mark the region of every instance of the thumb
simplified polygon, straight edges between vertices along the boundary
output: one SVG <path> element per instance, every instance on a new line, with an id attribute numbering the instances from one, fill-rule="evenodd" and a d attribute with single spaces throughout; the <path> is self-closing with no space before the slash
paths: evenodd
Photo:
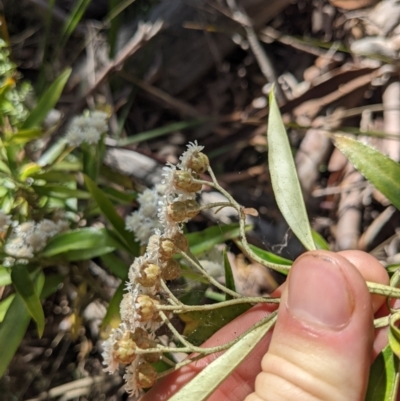
<path id="1" fill-rule="evenodd" d="M 289 274 L 287 286 L 283 292 L 278 313 L 278 318 L 269 349 L 262 361 L 262 372 L 256 377 L 255 392 L 248 396 L 245 401 L 283 401 L 287 400 L 310 401 L 349 401 L 364 400 L 370 363 L 373 338 L 373 315 L 370 296 L 364 280 L 356 268 L 346 259 L 339 255 L 323 251 L 308 252 L 295 262 Z"/>

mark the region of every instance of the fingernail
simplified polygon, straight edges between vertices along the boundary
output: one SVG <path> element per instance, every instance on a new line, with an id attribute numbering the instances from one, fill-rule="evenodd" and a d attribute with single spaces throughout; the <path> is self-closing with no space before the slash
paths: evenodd
<path id="1" fill-rule="evenodd" d="M 296 318 L 312 325 L 321 325 L 335 330 L 339 329 L 348 323 L 352 315 L 354 304 L 352 294 L 344 274 L 340 266 L 335 261 L 320 255 L 308 255 L 300 258 L 293 266 L 288 279 L 288 299 L 287 303 L 290 313 Z"/>

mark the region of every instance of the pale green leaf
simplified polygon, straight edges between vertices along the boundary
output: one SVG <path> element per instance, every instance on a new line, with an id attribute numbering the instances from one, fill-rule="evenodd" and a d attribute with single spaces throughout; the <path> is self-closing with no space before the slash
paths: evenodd
<path id="1" fill-rule="evenodd" d="M 12 282 L 9 270 L 5 267 L 0 265 L 0 287 L 8 285 L 12 283 Z"/>
<path id="2" fill-rule="evenodd" d="M 381 351 L 370 368 L 370 372 L 368 386 L 365 401 L 395 401 L 397 396 L 397 392 L 399 381 L 399 359 L 394 355 L 390 346 L 388 345 Z"/>
<path id="3" fill-rule="evenodd" d="M 268 138 L 268 161 L 274 195 L 279 208 L 287 223 L 297 237 L 307 250 L 315 250 L 316 248 L 314 243 L 300 184 L 298 178 L 289 141 L 273 92 L 272 90 L 270 93 L 270 105 L 267 136 Z"/>
<path id="4" fill-rule="evenodd" d="M 249 332 L 222 355 L 205 368 L 192 380 L 171 397 L 168 401 L 186 401 L 190 400 L 205 401 L 215 390 L 249 354 L 271 328 L 274 324 L 276 320 L 276 313 L 269 315 L 269 319 L 258 327 Z"/>
<path id="5" fill-rule="evenodd" d="M 347 136 L 341 136 L 337 135 L 334 140 L 335 146 L 345 155 L 358 171 L 389 199 L 396 208 L 400 210 L 400 164 L 387 157 L 375 149 Z"/>
<path id="6" fill-rule="evenodd" d="M 72 71 L 69 67 L 58 76 L 41 97 L 36 106 L 32 111 L 22 126 L 22 129 L 26 130 L 34 128 L 40 126 L 45 119 L 48 114 L 54 107 L 57 103 Z"/>
<path id="7" fill-rule="evenodd" d="M 0 301 L 0 324 L 4 319 L 5 315 L 13 300 L 15 296 L 15 293 L 8 296 L 8 297 Z"/>
<path id="8" fill-rule="evenodd" d="M 30 321 L 31 317 L 21 296 L 17 293 L 11 303 L 7 311 L 4 319 L 0 324 L 0 344 L 6 344 L 6 346 L 0 346 L 0 378 L 3 376 L 18 347 L 24 336 Z M 41 274 L 34 279 L 35 291 L 37 294 L 41 293 L 44 283 L 43 276 L 45 275 Z"/>
<path id="9" fill-rule="evenodd" d="M 25 265 L 18 264 L 12 267 L 11 276 L 13 284 L 17 292 L 22 299 L 30 315 L 35 321 L 37 325 L 38 333 L 39 337 L 41 337 L 44 331 L 45 319 L 43 310 L 38 293 L 36 291 L 34 282 L 31 277 Z M 44 277 L 43 273 L 39 273 L 43 276 L 42 280 L 44 281 Z"/>

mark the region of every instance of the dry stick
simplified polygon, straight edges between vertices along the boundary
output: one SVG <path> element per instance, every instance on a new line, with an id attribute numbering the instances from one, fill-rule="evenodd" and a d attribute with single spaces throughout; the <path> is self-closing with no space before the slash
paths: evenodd
<path id="1" fill-rule="evenodd" d="M 63 121 L 68 121 L 73 116 L 77 114 L 85 107 L 86 99 L 90 96 L 103 84 L 104 84 L 109 75 L 121 69 L 126 60 L 134 54 L 163 29 L 163 21 L 157 21 L 153 23 L 148 22 L 143 24 L 139 24 L 137 31 L 130 41 L 120 50 L 114 60 L 111 60 L 103 69 L 99 74 L 94 85 L 89 88 L 80 99 L 77 100 L 65 117 Z"/>
<path id="2" fill-rule="evenodd" d="M 123 71 L 120 71 L 119 75 L 123 77 L 126 80 L 130 82 L 154 96 L 160 99 L 166 103 L 173 108 L 186 115 L 193 117 L 199 118 L 204 117 L 200 112 L 189 104 L 178 99 L 142 80 L 140 80 L 130 75 Z"/>
<path id="3" fill-rule="evenodd" d="M 249 17 L 244 9 L 238 7 L 236 0 L 227 0 L 227 3 L 232 13 L 232 18 L 242 26 L 246 33 L 248 42 L 251 49 L 258 63 L 262 73 L 269 83 L 276 83 L 276 94 L 278 102 L 281 103 L 285 102 L 286 98 L 281 88 L 278 84 L 278 78 L 273 66 L 272 62 L 261 45 Z"/>

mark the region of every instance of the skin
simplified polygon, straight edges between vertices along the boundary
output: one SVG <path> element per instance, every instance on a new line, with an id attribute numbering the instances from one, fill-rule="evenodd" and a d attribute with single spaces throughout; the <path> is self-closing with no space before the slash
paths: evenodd
<path id="1" fill-rule="evenodd" d="M 216 390 L 208 401 L 287 401 L 291 400 L 306 401 L 364 401 L 370 364 L 387 343 L 387 329 L 373 330 L 373 318 L 388 314 L 384 297 L 369 294 L 365 281 L 388 284 L 389 278 L 383 266 L 372 256 L 359 251 L 345 251 L 337 253 L 325 251 L 313 251 L 305 254 L 296 260 L 285 284 L 278 288 L 272 296 L 281 296 L 277 322 L 272 333 L 268 333 L 243 362 Z M 219 354 L 214 354 L 184 367 L 161 380 L 147 393 L 142 397 L 141 401 L 165 401 L 203 369 L 208 364 L 217 358 Z M 203 346 L 214 346 L 228 341 L 236 337 L 277 307 L 273 305 L 257 305 L 224 327 L 211 337 Z"/>

